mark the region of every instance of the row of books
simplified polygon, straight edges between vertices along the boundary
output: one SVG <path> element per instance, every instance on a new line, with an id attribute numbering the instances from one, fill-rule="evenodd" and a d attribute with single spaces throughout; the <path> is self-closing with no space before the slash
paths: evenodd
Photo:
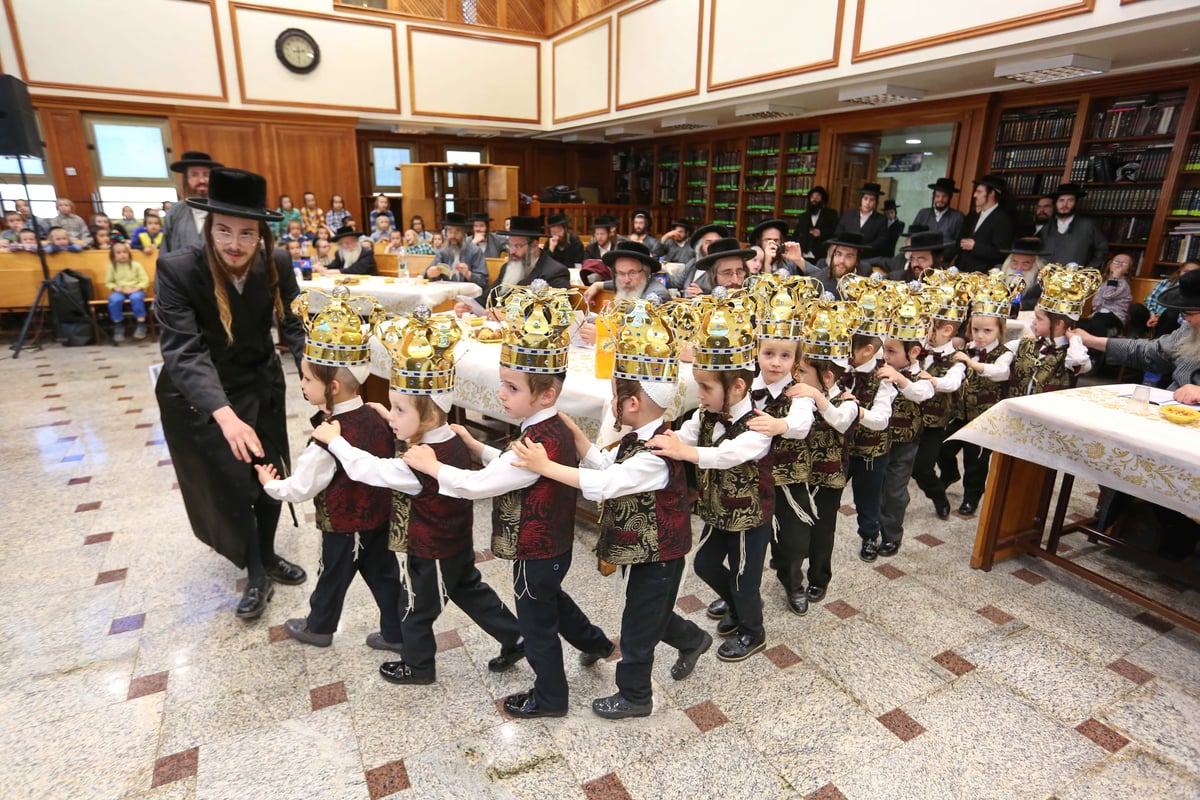
<path id="1" fill-rule="evenodd" d="M 747 154 L 751 156 L 760 155 L 771 155 L 778 154 L 779 150 L 779 143 L 780 139 L 779 135 L 765 135 L 763 136 L 755 136 L 750 138 L 747 149 Z"/>
<path id="2" fill-rule="evenodd" d="M 1062 167 L 1066 162 L 1068 147 L 1065 143 L 1060 145 L 1034 145 L 1011 147 L 997 147 L 992 158 L 992 168 L 997 170 L 1045 167 Z"/>
<path id="3" fill-rule="evenodd" d="M 816 171 L 817 152 L 808 152 L 806 153 L 788 155 L 785 164 L 785 171 L 789 173 L 812 173 Z"/>
<path id="4" fill-rule="evenodd" d="M 1037 110 L 1019 110 L 1007 113 L 1001 116 L 997 132 L 996 143 L 1026 142 L 1047 139 L 1065 139 L 1071 136 L 1075 114 L 1074 110 L 1055 108 Z"/>
<path id="5" fill-rule="evenodd" d="M 1170 214 L 1177 216 L 1200 216 L 1200 189 L 1193 188 L 1189 189 L 1181 189 L 1177 192 L 1171 207 Z"/>
<path id="6" fill-rule="evenodd" d="M 752 156 L 747 158 L 746 163 L 746 170 L 747 174 L 753 174 L 762 175 L 767 174 L 774 175 L 778 172 L 779 164 L 779 158 L 777 154 L 770 156 Z"/>
<path id="7" fill-rule="evenodd" d="M 786 194 L 793 194 L 806 193 L 814 187 L 815 179 L 811 173 L 807 175 L 785 175 L 783 187 Z"/>
<path id="8" fill-rule="evenodd" d="M 746 191 L 755 192 L 774 192 L 776 188 L 776 179 L 774 175 L 769 176 L 746 176 L 744 183 L 744 187 Z"/>
<path id="9" fill-rule="evenodd" d="M 1184 169 L 1188 171 L 1200 171 L 1200 141 L 1196 141 L 1190 146 L 1188 152 L 1184 165 Z"/>
<path id="10" fill-rule="evenodd" d="M 819 140 L 819 131 L 807 131 L 801 132 L 788 133 L 786 141 L 786 147 L 788 151 L 808 150 L 817 149 Z"/>
<path id="11" fill-rule="evenodd" d="M 685 203 L 690 204 L 697 204 L 702 205 L 707 203 L 707 190 L 704 188 L 689 188 L 686 193 L 685 198 Z"/>
<path id="12" fill-rule="evenodd" d="M 1106 138 L 1140 136 L 1169 135 L 1173 133 L 1184 98 L 1184 92 L 1158 95 L 1145 95 L 1118 99 L 1106 110 L 1097 112 L 1093 115 L 1090 136 L 1094 138 Z"/>
<path id="13" fill-rule="evenodd" d="M 1164 238 L 1161 260 L 1166 262 L 1181 263 L 1200 259 L 1200 225 L 1194 225 L 1189 223 L 1178 227 Z"/>
<path id="14" fill-rule="evenodd" d="M 735 152 L 719 153 L 714 156 L 712 167 L 714 171 L 719 170 L 730 171 L 740 169 L 742 158 L 740 150 Z"/>
<path id="15" fill-rule="evenodd" d="M 1147 241 L 1152 227 L 1153 217 L 1147 216 L 1129 216 L 1127 217 L 1108 217 L 1098 220 L 1100 228 L 1108 242 L 1137 243 L 1143 243 Z"/>
<path id="16" fill-rule="evenodd" d="M 1144 187 L 1145 188 L 1095 188 L 1089 189 L 1086 201 L 1086 211 L 1098 212 L 1103 211 L 1128 212 L 1155 211 L 1161 194 L 1159 188 Z"/>
<path id="17" fill-rule="evenodd" d="M 1046 173 L 1025 173 L 1012 175 L 1005 177 L 1008 183 L 1010 195 L 1038 195 L 1053 191 L 1058 185 L 1061 180 L 1061 172 L 1048 172 Z"/>
<path id="18" fill-rule="evenodd" d="M 708 164 L 708 150 L 691 150 L 686 153 L 683 164 L 689 166 L 706 167 Z"/>

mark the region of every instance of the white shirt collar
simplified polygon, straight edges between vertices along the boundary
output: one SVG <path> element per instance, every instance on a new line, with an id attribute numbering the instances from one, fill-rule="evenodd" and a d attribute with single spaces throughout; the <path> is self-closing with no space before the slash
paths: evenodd
<path id="1" fill-rule="evenodd" d="M 954 344 L 952 339 L 944 344 L 936 347 L 931 346 L 928 348 L 931 353 L 949 353 L 954 351 Z"/>
<path id="2" fill-rule="evenodd" d="M 852 368 L 854 372 L 864 373 L 868 373 L 873 371 L 877 368 L 878 362 L 876 359 L 872 358 L 860 365 Z"/>
<path id="3" fill-rule="evenodd" d="M 993 343 L 986 347 L 982 348 L 982 353 L 990 353 L 994 350 L 1000 345 L 999 337 Z M 974 347 L 976 346 L 972 343 L 967 346 L 970 347 Z"/>
<path id="4" fill-rule="evenodd" d="M 355 410 L 363 406 L 363 402 L 360 396 L 356 396 L 343 402 L 334 404 L 332 412 L 333 416 Z"/>
<path id="5" fill-rule="evenodd" d="M 950 208 L 948 207 L 940 211 L 934 208 L 935 221 L 940 221 Z"/>
<path id="6" fill-rule="evenodd" d="M 1067 336 L 1054 337 L 1053 342 L 1056 347 L 1068 346 L 1069 340 Z"/>
<path id="7" fill-rule="evenodd" d="M 827 399 L 833 400 L 839 397 L 845 391 L 836 383 L 826 391 Z"/>
<path id="8" fill-rule="evenodd" d="M 1065 234 L 1069 228 L 1073 220 L 1073 214 L 1071 217 L 1063 218 L 1056 218 L 1057 229 L 1060 234 Z"/>
<path id="9" fill-rule="evenodd" d="M 995 209 L 999 207 L 998 205 L 993 205 L 988 208 L 981 212 L 980 212 L 978 220 L 976 224 L 976 232 L 978 228 L 983 222 Z"/>
<path id="10" fill-rule="evenodd" d="M 752 385 L 752 390 L 768 389 L 772 398 L 778 397 L 787 387 L 792 381 L 791 377 L 787 375 L 771 384 L 767 384 L 760 373 L 755 376 Z"/>
<path id="11" fill-rule="evenodd" d="M 449 425 L 450 424 L 443 424 L 422 434 L 422 444 L 435 444 L 449 441 L 456 435 Z"/>
<path id="12" fill-rule="evenodd" d="M 664 420 L 664 416 L 660 416 L 651 422 L 633 431 L 639 440 L 645 441 L 653 437 L 658 430 L 662 425 Z"/>
<path id="13" fill-rule="evenodd" d="M 731 421 L 736 421 L 748 413 L 752 410 L 752 402 L 749 392 L 743 398 L 731 406 L 729 412 L 729 417 Z"/>
<path id="14" fill-rule="evenodd" d="M 551 418 L 558 413 L 555 405 L 538 411 L 523 420 L 520 427 L 522 432 L 531 426 Z"/>

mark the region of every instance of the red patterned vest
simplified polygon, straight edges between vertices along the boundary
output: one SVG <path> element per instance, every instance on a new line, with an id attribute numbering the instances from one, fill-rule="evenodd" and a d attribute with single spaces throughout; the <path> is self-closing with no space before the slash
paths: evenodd
<path id="1" fill-rule="evenodd" d="M 668 470 L 668 484 L 657 492 L 646 491 L 605 500 L 600 505 L 597 555 L 608 563 L 618 565 L 671 561 L 686 555 L 692 543 L 686 474 L 683 463 L 672 459 L 662 459 Z M 638 440 L 635 434 L 627 434 L 618 447 L 615 463 L 622 463 L 639 454 L 649 452 L 644 441 Z M 653 435 L 657 435 L 669 429 L 664 423 Z"/>
<path id="2" fill-rule="evenodd" d="M 970 422 L 1001 400 L 1008 396 L 1009 388 L 1009 381 L 993 381 L 968 367 L 961 394 L 961 403 L 958 416 L 966 422 Z M 999 343 L 989 352 L 978 352 L 972 346 L 965 351 L 973 360 L 986 364 L 993 364 L 1003 355 L 1008 352 L 1003 343 Z"/>
<path id="3" fill-rule="evenodd" d="M 892 416 L 889 422 L 888 432 L 891 444 L 897 444 L 910 443 L 915 441 L 922 435 L 924 428 L 921 412 L 922 404 L 905 397 L 897 385 L 897 394 L 893 402 Z M 906 370 L 903 375 L 910 381 L 914 379 L 912 374 Z"/>
<path id="4" fill-rule="evenodd" d="M 945 428 L 954 417 L 960 403 L 959 397 L 960 391 L 946 392 L 935 391 L 933 397 L 926 401 L 921 406 L 922 421 L 925 428 Z M 931 364 L 925 371 L 935 378 L 940 378 L 946 375 L 956 362 L 951 360 L 951 354 L 935 353 Z"/>
<path id="5" fill-rule="evenodd" d="M 440 559 L 453 557 L 473 548 L 473 501 L 439 494 L 439 485 L 436 479 L 423 473 L 414 471 L 422 486 L 421 492 L 415 496 L 399 491 L 392 491 L 392 513 L 389 531 L 389 548 L 394 551 L 428 559 Z M 449 440 L 430 445 L 441 463 L 468 470 L 471 465 L 470 452 L 461 438 L 455 436 Z"/>
<path id="6" fill-rule="evenodd" d="M 889 429 L 873 430 L 862 425 L 860 421 L 853 430 L 853 434 L 847 437 L 850 442 L 850 455 L 857 458 L 868 459 L 876 458 L 888 452 L 890 445 Z M 876 368 L 867 373 L 851 369 L 842 375 L 842 387 L 854 395 L 861 409 L 870 409 L 875 402 L 881 381 L 876 371 L 881 362 L 876 361 Z"/>
<path id="7" fill-rule="evenodd" d="M 388 520 L 390 490 L 352 481 L 339 462 L 329 485 L 314 497 L 317 528 L 324 532 L 348 534 L 379 529 L 386 525 Z M 387 423 L 373 409 L 364 406 L 333 416 L 341 425 L 341 435 L 353 446 L 380 458 L 390 458 L 395 452 L 395 439 Z M 324 420 L 324 415 L 318 412 L 311 420 L 314 427 Z M 327 449 L 326 445 L 316 442 L 318 446 Z"/>
<path id="8" fill-rule="evenodd" d="M 1042 354 L 1043 345 L 1039 339 L 1031 338 L 1022 338 L 1019 343 L 1010 371 L 1009 396 L 1017 397 L 1070 388 L 1074 375 L 1066 366 L 1067 346 L 1046 345 L 1053 348 L 1053 352 Z"/>
<path id="9" fill-rule="evenodd" d="M 524 560 L 553 558 L 569 551 L 573 544 L 578 489 L 540 476 L 531 487 L 506 493 L 493 499 L 493 523 L 492 550 L 497 558 Z M 573 434 L 558 414 L 548 419 L 530 426 L 523 431 L 522 437 L 543 444 L 551 461 L 577 468 L 579 462 Z"/>
<path id="10" fill-rule="evenodd" d="M 849 463 L 851 441 L 858 426 L 857 420 L 853 421 L 844 434 L 836 431 L 819 412 L 815 415 L 813 427 L 807 440 L 811 456 L 808 485 L 840 489 L 845 486 Z M 839 398 L 829 402 L 836 407 L 840 407 L 844 401 Z"/>
<path id="11" fill-rule="evenodd" d="M 774 514 L 774 484 L 770 452 L 757 462 L 745 462 L 729 469 L 697 469 L 697 480 L 700 492 L 698 507 L 701 518 L 718 530 L 736 532 L 752 529 L 770 521 Z M 697 447 L 712 447 L 727 439 L 733 439 L 748 431 L 747 424 L 754 416 L 753 410 L 731 424 L 722 422 L 726 429 L 722 436 L 714 440 L 715 425 L 719 415 L 696 411 L 702 415 Z"/>
<path id="12" fill-rule="evenodd" d="M 808 446 L 806 440 L 776 436 L 773 440 L 770 455 L 773 479 L 776 485 L 788 485 L 808 482 Z M 792 399 L 787 397 L 786 389 L 795 383 L 791 381 L 783 390 L 778 397 L 772 397 L 768 389 L 757 390 L 765 393 L 762 397 L 764 404 L 762 410 L 776 418 L 785 418 L 791 409 Z"/>

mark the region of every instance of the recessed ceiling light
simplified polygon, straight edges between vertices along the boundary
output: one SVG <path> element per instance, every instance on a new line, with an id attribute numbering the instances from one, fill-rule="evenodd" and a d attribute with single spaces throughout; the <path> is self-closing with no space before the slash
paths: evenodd
<path id="1" fill-rule="evenodd" d="M 905 144 L 914 145 L 921 144 L 922 140 L 918 138 L 910 138 L 905 140 Z"/>
<path id="2" fill-rule="evenodd" d="M 995 77 L 1003 78 L 1035 84 L 1106 73 L 1111 65 L 1109 60 L 1073 54 L 1004 62 L 997 63 L 994 72 Z"/>
<path id="3" fill-rule="evenodd" d="M 839 101 L 850 102 L 867 105 L 881 105 L 922 99 L 925 93 L 923 89 L 886 84 L 878 84 L 846 88 L 839 91 Z"/>
<path id="4" fill-rule="evenodd" d="M 772 102 L 757 102 L 736 106 L 734 113 L 738 119 L 781 119 L 802 116 L 805 112 L 805 108 Z"/>

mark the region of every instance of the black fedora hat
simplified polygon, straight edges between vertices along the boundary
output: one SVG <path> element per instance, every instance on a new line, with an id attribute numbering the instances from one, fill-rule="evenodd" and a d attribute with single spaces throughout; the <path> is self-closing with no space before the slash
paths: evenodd
<path id="1" fill-rule="evenodd" d="M 1000 176 L 992 174 L 986 174 L 972 181 L 973 185 L 982 185 L 991 189 L 1000 194 L 1007 194 L 1007 184 L 1004 178 Z"/>
<path id="2" fill-rule="evenodd" d="M 1000 252 L 1004 254 L 1013 254 L 1043 256 L 1048 255 L 1049 251 L 1045 250 L 1043 241 L 1037 236 L 1019 238 L 1014 241 L 1009 249 L 1001 249 Z"/>
<path id="3" fill-rule="evenodd" d="M 1180 311 L 1193 311 L 1200 310 L 1200 270 L 1192 270 L 1181 276 L 1175 286 L 1164 291 L 1158 296 L 1158 302 L 1163 306 Z"/>
<path id="4" fill-rule="evenodd" d="M 465 214 L 457 212 L 447 212 L 444 219 L 439 223 L 441 227 L 455 227 L 465 229 L 471 227 L 472 223 Z"/>
<path id="5" fill-rule="evenodd" d="M 808 198 L 815 193 L 820 193 L 825 200 L 828 200 L 829 195 L 828 191 L 825 187 L 820 185 L 816 185 L 809 189 L 807 193 Z"/>
<path id="6" fill-rule="evenodd" d="M 223 166 L 222 164 L 213 160 L 209 154 L 199 151 L 185 151 L 179 160 L 174 162 L 170 166 L 170 170 L 179 173 L 185 173 L 189 167 L 199 167 L 218 168 Z"/>
<path id="7" fill-rule="evenodd" d="M 591 226 L 593 230 L 597 228 L 613 228 L 617 226 L 618 221 L 615 217 L 608 215 L 602 215 L 595 217 Z"/>
<path id="8" fill-rule="evenodd" d="M 1075 183 L 1061 183 L 1054 192 L 1048 195 L 1056 200 L 1059 197 L 1065 195 L 1073 195 L 1077 200 L 1087 197 L 1087 192 L 1083 187 Z"/>
<path id="9" fill-rule="evenodd" d="M 884 210 L 895 210 L 901 206 L 893 199 L 889 199 L 884 202 Z"/>
<path id="10" fill-rule="evenodd" d="M 560 213 L 550 214 L 546 221 L 546 227 L 557 226 L 570 227 L 570 219 L 564 214 Z"/>
<path id="11" fill-rule="evenodd" d="M 672 230 L 675 228 L 683 228 L 689 235 L 693 229 L 693 226 L 691 222 L 684 220 L 673 220 L 670 224 L 668 230 Z"/>
<path id="12" fill-rule="evenodd" d="M 826 247 L 835 245 L 853 248 L 860 251 L 868 247 L 860 233 L 850 232 L 844 232 L 827 241 Z"/>
<path id="13" fill-rule="evenodd" d="M 631 219 L 635 219 L 640 216 L 646 218 L 648 225 L 652 220 L 652 215 L 647 210 L 640 208 L 634 210 L 634 212 Z"/>
<path id="14" fill-rule="evenodd" d="M 513 216 L 509 218 L 509 229 L 496 231 L 496 235 L 513 236 L 522 236 L 532 238 L 539 238 L 545 236 L 542 226 L 542 221 L 539 217 L 521 216 Z"/>
<path id="15" fill-rule="evenodd" d="M 283 215 L 267 207 L 267 190 L 265 178 L 257 174 L 239 169 L 217 167 L 210 173 L 208 197 L 202 198 L 186 198 L 189 206 L 213 213 L 277 223 L 283 219 Z"/>
<path id="16" fill-rule="evenodd" d="M 489 223 L 494 220 L 485 212 L 476 212 L 471 215 L 470 220 L 472 223 L 477 222 L 484 222 Z"/>
<path id="17" fill-rule="evenodd" d="M 910 243 L 899 250 L 902 253 L 918 251 L 939 251 L 944 249 L 948 246 L 940 232 L 936 231 L 925 230 L 912 235 L 910 238 Z"/>
<path id="18" fill-rule="evenodd" d="M 951 195 L 960 191 L 953 178 L 944 177 L 938 179 L 933 183 L 927 185 L 929 189 L 936 191 L 941 191 Z"/>
<path id="19" fill-rule="evenodd" d="M 345 225 L 338 228 L 338 229 L 331 238 L 331 241 L 336 242 L 342 239 L 350 237 L 357 239 L 362 237 L 364 235 L 359 231 L 355 230 L 352 226 Z"/>
<path id="20" fill-rule="evenodd" d="M 781 242 L 788 238 L 790 229 L 788 223 L 781 219 L 768 219 L 755 226 L 751 232 L 749 239 L 752 243 L 757 243 L 764 232 L 770 229 L 775 229 L 780 231 Z"/>
<path id="21" fill-rule="evenodd" d="M 858 192 L 859 196 L 869 194 L 878 197 L 886 194 L 881 190 L 881 186 L 879 183 L 871 182 L 865 182 Z"/>
<path id="22" fill-rule="evenodd" d="M 648 247 L 643 243 L 630 240 L 625 240 L 618 243 L 601 257 L 604 264 L 615 271 L 614 264 L 616 260 L 624 258 L 635 259 L 649 267 L 652 273 L 659 271 L 661 267 L 660 261 L 652 256 Z"/>
<path id="23" fill-rule="evenodd" d="M 728 227 L 718 224 L 707 224 L 698 228 L 690 234 L 689 241 L 689 245 L 695 248 L 699 240 L 704 236 L 710 233 L 716 233 L 721 238 L 727 238 L 731 236 L 731 232 Z"/>
<path id="24" fill-rule="evenodd" d="M 741 247 L 741 243 L 736 238 L 726 237 L 717 240 L 711 243 L 707 255 L 697 260 L 694 267 L 698 270 L 707 270 L 718 260 L 735 257 L 740 258 L 743 263 L 757 256 L 756 250 Z"/>
<path id="25" fill-rule="evenodd" d="M 924 232 L 929 230 L 928 225 L 915 223 L 908 226 L 906 233 L 906 236 L 910 237 L 918 233 Z"/>

